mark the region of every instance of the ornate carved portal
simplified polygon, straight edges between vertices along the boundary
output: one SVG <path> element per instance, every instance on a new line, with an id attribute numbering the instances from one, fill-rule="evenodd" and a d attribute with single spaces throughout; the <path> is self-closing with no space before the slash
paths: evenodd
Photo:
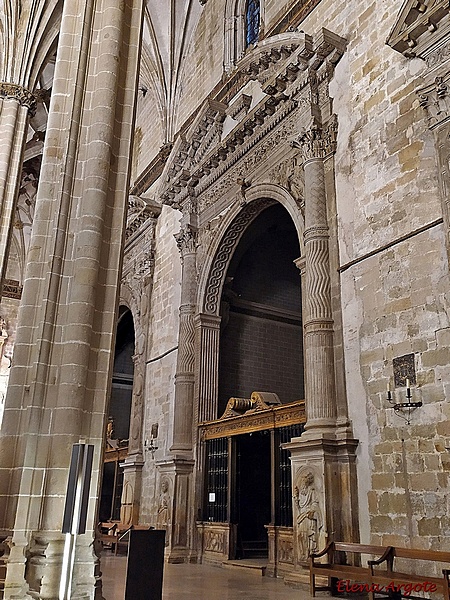
<path id="1" fill-rule="evenodd" d="M 179 337 L 180 346 L 176 378 L 173 461 L 166 461 L 159 470 L 174 473 L 174 510 L 179 503 L 176 470 L 185 463 L 183 485 L 192 485 L 194 506 L 190 508 L 190 515 L 204 514 L 205 484 L 202 475 L 210 441 L 225 440 L 218 451 L 224 472 L 237 447 L 253 452 L 243 437 L 252 434 L 267 435 L 266 449 L 282 444 L 287 457 L 292 449 L 295 470 L 289 483 L 290 522 L 267 528 L 267 535 L 282 551 L 282 556 L 269 551 L 273 571 L 299 560 L 298 542 L 303 525 L 293 518 L 292 491 L 298 483 L 298 471 L 306 466 L 314 446 L 314 459 L 324 467 L 310 470 L 314 477 L 314 495 L 320 494 L 320 522 L 315 529 L 315 544 L 320 545 L 329 530 L 356 540 L 356 477 L 352 467 L 356 442 L 352 439 L 343 399 L 338 409 L 336 379 L 343 382 L 345 377 L 336 375 L 335 347 L 340 345 L 341 332 L 336 325 L 338 308 L 331 301 L 335 280 L 330 272 L 330 205 L 334 181 L 334 153 L 338 126 L 328 89 L 337 63 L 345 50 L 346 41 L 323 28 L 315 38 L 303 32 L 284 33 L 265 40 L 246 54 L 224 88 L 201 105 L 196 117 L 174 144 L 161 177 L 160 195 L 165 204 L 182 210 L 181 230 L 176 239 L 182 252 L 183 274 Z M 273 407 L 252 413 L 252 407 L 243 414 L 227 415 L 227 423 L 236 427 L 235 433 L 221 433 L 223 422 L 216 421 L 219 413 L 219 351 L 226 314 L 222 311 L 230 265 L 242 238 L 259 216 L 278 202 L 284 206 L 295 225 L 300 251 L 296 264 L 301 264 L 302 314 L 307 430 L 276 438 L 285 427 L 276 423 L 275 415 L 284 414 L 285 407 Z M 216 512 L 198 528 L 190 527 L 191 540 L 200 534 L 197 556 L 228 556 L 240 546 L 228 491 L 215 491 Z M 182 426 L 193 416 L 194 424 L 210 422 L 201 435 Z M 234 299 L 235 306 L 254 315 L 259 302 L 247 303 Z M 331 507 L 345 503 L 344 523 Z M 260 421 L 259 430 L 246 430 L 255 419 Z M 269 501 L 269 513 L 277 510 L 273 496 Z M 188 463 L 196 465 L 190 481 Z M 286 422 L 286 427 L 297 426 L 303 421 Z M 296 512 L 300 510 L 299 490 Z M 337 485 L 330 484 L 333 475 Z"/>

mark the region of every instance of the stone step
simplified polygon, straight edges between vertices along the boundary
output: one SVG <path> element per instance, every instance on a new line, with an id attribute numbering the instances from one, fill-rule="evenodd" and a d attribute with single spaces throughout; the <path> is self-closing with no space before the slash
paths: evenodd
<path id="1" fill-rule="evenodd" d="M 223 562 L 222 565 L 225 568 L 232 569 L 241 570 L 245 569 L 247 573 L 253 573 L 259 576 L 264 576 L 267 565 L 267 560 L 253 559 L 240 559 L 238 560 L 228 560 Z"/>

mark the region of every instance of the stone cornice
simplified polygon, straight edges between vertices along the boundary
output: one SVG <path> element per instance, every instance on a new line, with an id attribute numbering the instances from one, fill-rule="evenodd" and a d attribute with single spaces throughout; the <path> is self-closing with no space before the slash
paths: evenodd
<path id="1" fill-rule="evenodd" d="M 220 138 L 220 125 L 227 109 L 226 104 L 208 100 L 193 123 L 177 140 L 163 174 L 161 196 L 164 203 L 177 207 L 181 207 L 187 197 L 200 194 L 206 189 L 288 115 L 297 108 L 319 116 L 324 102 L 323 97 L 329 95 L 322 84 L 328 82 L 334 72 L 334 67 L 345 50 L 346 41 L 323 28 L 314 41 L 308 34 L 298 33 L 294 44 L 292 36 L 287 36 L 291 43 L 289 49 L 282 43 L 277 46 L 266 39 L 254 56 L 247 55 L 239 67 L 251 79 L 258 79 L 262 86 L 263 98 L 232 130 L 224 139 Z M 208 129 L 199 132 L 199 124 Z M 278 36 L 284 42 L 286 35 Z M 207 138 L 208 148 L 203 138 Z"/>
<path id="2" fill-rule="evenodd" d="M 28 108 L 28 112 L 31 117 L 36 113 L 37 101 L 34 94 L 22 86 L 16 84 L 4 82 L 0 82 L 0 98 L 7 99 L 15 99 L 20 105 Z"/>
<path id="3" fill-rule="evenodd" d="M 126 231 L 125 237 L 126 239 L 126 245 L 129 245 L 139 234 L 149 219 L 156 219 L 159 215 L 161 211 L 161 206 L 152 200 L 140 198 L 139 196 L 129 195 L 128 208 Z"/>
<path id="4" fill-rule="evenodd" d="M 441 45 L 442 39 L 450 33 L 450 16 L 449 11 L 450 5 L 449 0 L 432 0 L 427 2 L 423 0 L 406 0 L 392 29 L 386 42 L 392 48 L 410 58 L 416 57 L 425 58 L 435 48 Z"/>

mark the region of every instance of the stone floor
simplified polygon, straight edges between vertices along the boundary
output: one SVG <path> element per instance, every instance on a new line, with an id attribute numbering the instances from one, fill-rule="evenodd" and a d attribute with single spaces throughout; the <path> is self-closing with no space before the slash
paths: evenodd
<path id="1" fill-rule="evenodd" d="M 245 569 L 220 568 L 207 565 L 164 564 L 163 600 L 296 600 L 310 600 L 311 596 L 306 591 L 289 587 L 285 585 L 282 579 L 276 579 L 262 576 L 256 572 Z M 105 553 L 102 557 L 101 561 L 103 576 L 103 595 L 106 600 L 124 600 L 125 586 L 126 556 L 115 556 Z"/>

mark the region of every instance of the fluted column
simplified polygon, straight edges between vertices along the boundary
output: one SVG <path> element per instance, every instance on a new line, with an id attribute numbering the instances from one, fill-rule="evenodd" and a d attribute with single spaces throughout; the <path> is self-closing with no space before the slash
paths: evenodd
<path id="1" fill-rule="evenodd" d="M 320 428 L 329 429 L 335 427 L 337 414 L 334 363 L 334 343 L 331 298 L 331 286 L 329 256 L 329 234 L 327 216 L 324 159 L 334 151 L 335 126 L 331 126 L 326 130 L 315 127 L 301 135 L 297 144 L 303 153 L 305 180 L 305 224 L 304 239 L 306 272 L 304 330 L 305 334 L 305 391 L 307 420 L 306 429 Z"/>
<path id="2" fill-rule="evenodd" d="M 6 402 L 0 447 L 0 526 L 12 531 L 12 546 L 6 574 L 4 599 L 58 598 L 62 571 L 64 538 L 61 527 L 72 444 L 82 439 L 95 448 L 86 534 L 78 536 L 75 551 L 74 577 L 71 598 L 78 600 L 96 597 L 97 560 L 92 549 L 105 423 L 105 414 L 110 387 L 122 249 L 122 238 L 125 222 L 143 8 L 143 0 L 65 0 L 63 6 L 52 94 L 34 222 L 17 331 L 14 360 Z"/>
<path id="3" fill-rule="evenodd" d="M 12 218 L 19 186 L 28 122 L 28 117 L 33 115 L 36 109 L 36 98 L 30 91 L 23 87 L 12 83 L 0 82 L 0 220 L 0 274 L 2 281 L 5 275 L 8 252 L 9 238 Z"/>
<path id="4" fill-rule="evenodd" d="M 195 326 L 194 322 L 196 283 L 196 244 L 197 234 L 196 229 L 187 223 L 175 237 L 181 254 L 182 266 L 181 299 L 179 313 L 180 317 L 177 364 L 175 386 L 173 438 L 170 450 L 175 453 L 180 452 L 192 452 L 193 412 L 194 394 L 195 340 Z"/>

